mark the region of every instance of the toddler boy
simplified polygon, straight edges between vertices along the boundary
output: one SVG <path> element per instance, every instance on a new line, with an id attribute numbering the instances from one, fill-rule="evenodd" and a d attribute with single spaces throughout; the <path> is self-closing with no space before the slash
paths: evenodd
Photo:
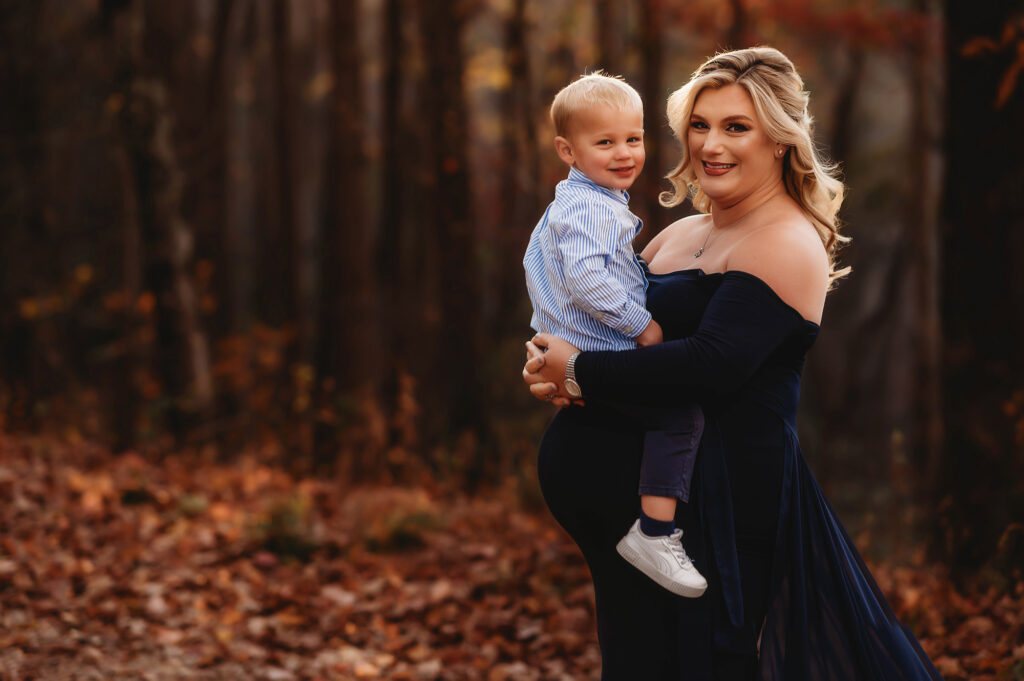
<path id="1" fill-rule="evenodd" d="M 539 332 L 547 332 L 567 340 L 582 351 L 630 349 L 662 342 L 662 330 L 645 307 L 646 278 L 631 245 L 643 225 L 628 209 L 628 190 L 642 171 L 645 160 L 642 101 L 637 92 L 622 79 L 596 72 L 581 77 L 558 92 L 550 110 L 556 133 L 555 148 L 560 158 L 569 166 L 568 178 L 557 185 L 555 198 L 532 233 L 524 259 L 528 290 L 534 311 L 530 326 Z M 708 584 L 695 568 L 681 545 L 682 531 L 674 527 L 676 499 L 686 500 L 697 448 L 703 428 L 703 413 L 695 406 L 667 409 L 615 405 L 616 409 L 637 422 L 645 431 L 640 484 L 641 516 L 617 545 L 619 554 L 663 587 L 682 596 L 699 597 Z M 582 395 L 573 373 L 575 355 L 567 368 L 566 388 L 575 398 Z"/>

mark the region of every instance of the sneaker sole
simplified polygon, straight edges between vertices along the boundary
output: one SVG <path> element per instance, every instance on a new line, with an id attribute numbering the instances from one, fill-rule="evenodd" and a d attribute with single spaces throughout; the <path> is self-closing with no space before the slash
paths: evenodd
<path id="1" fill-rule="evenodd" d="M 702 596 L 706 590 L 706 586 L 702 588 L 689 586 L 673 581 L 658 570 L 643 558 L 641 554 L 629 545 L 624 537 L 616 546 L 617 551 L 625 560 L 665 589 L 677 595 L 689 598 L 696 598 Z"/>

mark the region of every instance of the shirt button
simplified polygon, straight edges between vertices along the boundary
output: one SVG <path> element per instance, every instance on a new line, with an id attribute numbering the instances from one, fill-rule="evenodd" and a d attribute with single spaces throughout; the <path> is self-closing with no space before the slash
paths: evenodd
<path id="1" fill-rule="evenodd" d="M 596 314 L 596 318 L 598 321 L 603 320 L 604 316 L 605 316 L 604 313 L 598 312 Z"/>
<path id="2" fill-rule="evenodd" d="M 625 329 L 625 333 L 628 334 L 629 334 L 632 332 L 633 328 L 632 326 L 627 326 Z"/>

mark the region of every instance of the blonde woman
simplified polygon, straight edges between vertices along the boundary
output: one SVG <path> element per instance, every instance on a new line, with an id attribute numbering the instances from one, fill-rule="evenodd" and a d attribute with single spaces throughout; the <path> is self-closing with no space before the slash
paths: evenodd
<path id="1" fill-rule="evenodd" d="M 841 241 L 837 216 L 844 189 L 815 151 L 803 83 L 789 59 L 773 48 L 761 47 L 719 54 L 705 63 L 668 101 L 668 119 L 682 145 L 682 159 L 668 177 L 675 190 L 662 196 L 663 205 L 676 205 L 689 195 L 702 214 L 680 220 L 655 237 L 641 255 L 648 264 L 648 308 L 664 330 L 665 343 L 635 350 L 581 353 L 566 341 L 541 333 L 529 344 L 524 376 L 534 395 L 567 407 L 566 378 L 574 379 L 585 404 L 561 410 L 546 433 L 539 452 L 538 474 L 550 510 L 582 549 L 594 578 L 604 679 L 767 679 L 793 681 L 939 679 L 913 636 L 895 617 L 807 468 L 800 451 L 795 421 L 803 359 L 817 337 L 827 290 L 847 271 L 836 267 L 835 253 Z M 706 423 L 688 505 L 676 517 L 688 552 L 710 583 L 704 597 L 679 600 L 641 578 L 617 557 L 614 546 L 635 515 L 641 436 L 609 415 L 602 400 L 658 405 L 697 402 L 704 409 Z"/>

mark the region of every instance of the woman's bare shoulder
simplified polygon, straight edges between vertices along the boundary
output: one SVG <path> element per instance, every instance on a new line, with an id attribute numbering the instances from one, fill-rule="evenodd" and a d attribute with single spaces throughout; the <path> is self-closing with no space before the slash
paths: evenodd
<path id="1" fill-rule="evenodd" d="M 801 214 L 781 216 L 753 232 L 735 246 L 729 256 L 728 269 L 744 271 L 759 278 L 772 288 L 779 297 L 809 320 L 819 323 L 829 282 L 829 260 L 820 236 L 808 219 Z"/>

